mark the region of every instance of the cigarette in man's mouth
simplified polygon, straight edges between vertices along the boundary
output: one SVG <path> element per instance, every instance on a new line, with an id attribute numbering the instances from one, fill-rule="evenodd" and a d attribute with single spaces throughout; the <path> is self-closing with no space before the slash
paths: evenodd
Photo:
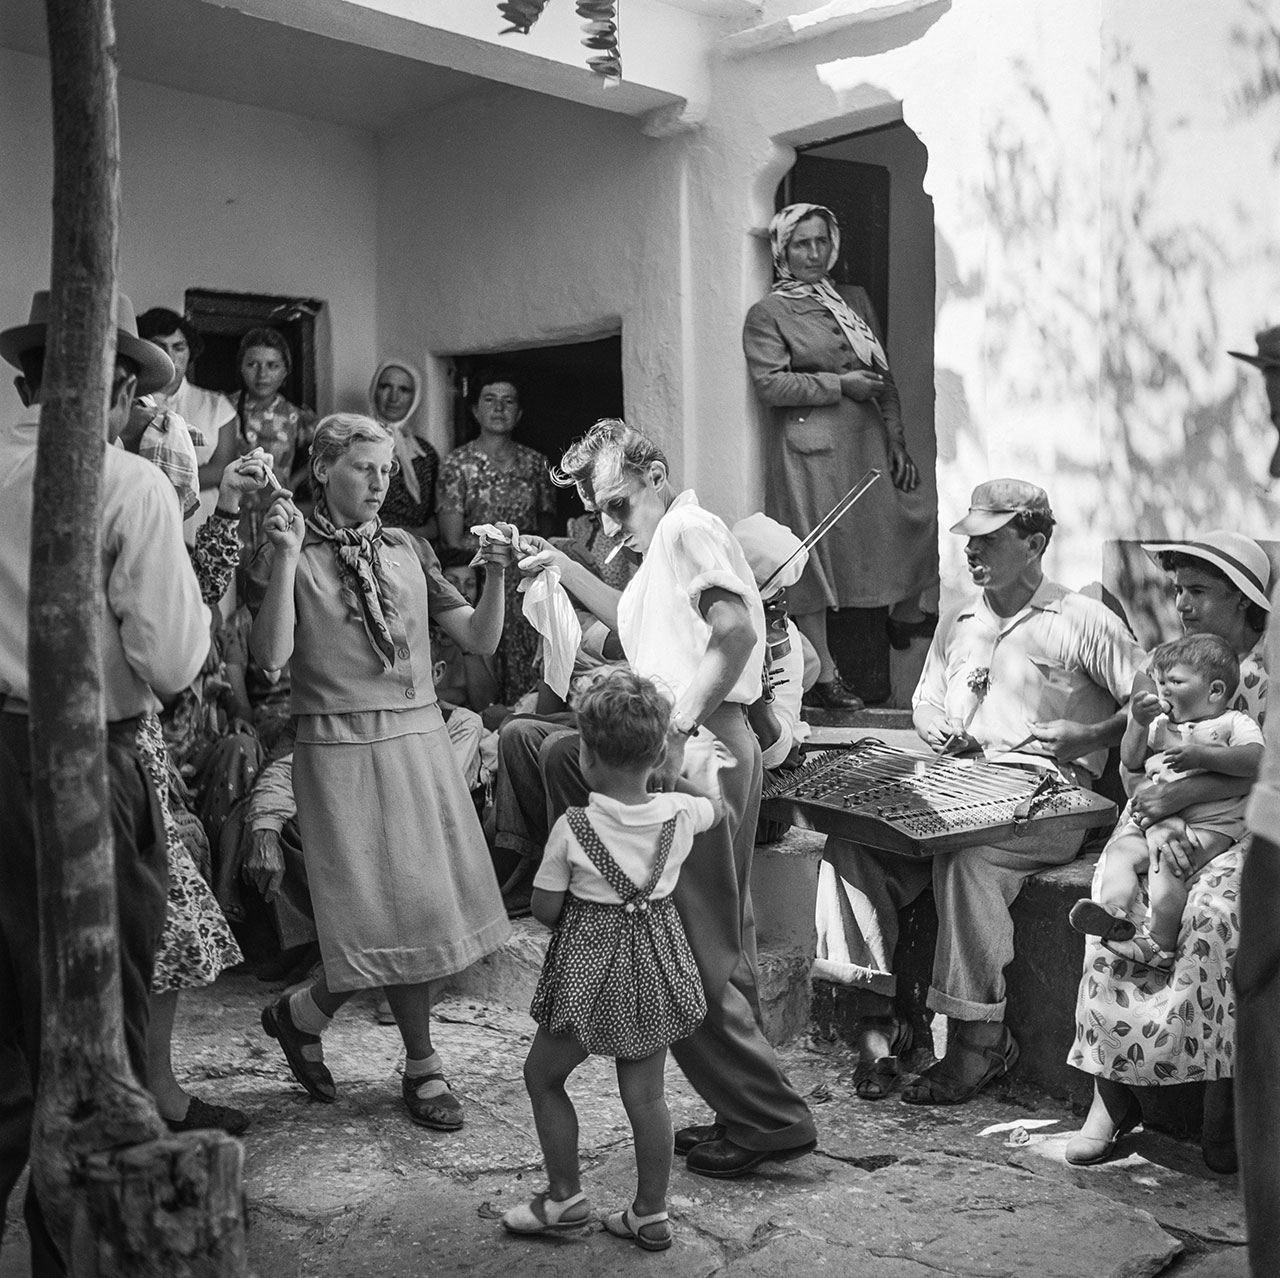
<path id="1" fill-rule="evenodd" d="M 609 564 L 623 548 L 622 543 L 617 543 L 604 559 L 605 566 Z"/>

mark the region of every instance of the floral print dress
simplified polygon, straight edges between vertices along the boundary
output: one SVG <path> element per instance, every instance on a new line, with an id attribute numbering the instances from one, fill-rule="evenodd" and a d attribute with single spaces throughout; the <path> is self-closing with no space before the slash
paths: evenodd
<path id="1" fill-rule="evenodd" d="M 507 466 L 500 468 L 474 440 L 453 450 L 446 458 L 441 469 L 438 490 L 438 510 L 461 513 L 465 537 L 476 523 L 510 522 L 523 532 L 536 532 L 542 516 L 554 514 L 555 498 L 548 472 L 548 458 L 534 449 L 513 443 Z M 523 596 L 517 593 L 519 574 L 507 573 L 504 629 L 497 656 L 500 697 L 508 705 L 535 687 L 540 676 L 538 664 L 540 637 L 523 616 Z"/>
<path id="2" fill-rule="evenodd" d="M 252 406 L 244 393 L 237 397 L 240 449 L 242 453 L 260 446 L 271 455 L 275 475 L 282 485 L 290 486 L 290 478 L 311 443 L 315 421 L 311 410 L 294 406 L 278 392 L 266 406 Z M 269 485 L 242 498 L 240 530 L 242 553 L 245 560 L 251 557 L 261 537 L 262 522 L 275 496 L 275 490 Z"/>
<path id="3" fill-rule="evenodd" d="M 159 797 L 169 871 L 169 884 L 165 924 L 153 967 L 152 992 L 157 994 L 210 984 L 222 970 L 241 961 L 242 954 L 205 878 L 210 866 L 210 852 L 204 828 L 186 805 L 186 788 L 168 751 L 159 718 L 153 713 L 141 718 L 136 742 L 139 754 Z M 225 591 L 237 560 L 238 540 L 235 521 L 214 517 L 200 527 L 191 556 L 205 601 L 214 605 Z"/>
<path id="4" fill-rule="evenodd" d="M 1084 968 L 1078 993 L 1074 1042 L 1066 1060 L 1084 1072 L 1131 1085 L 1166 1085 L 1220 1080 L 1234 1076 L 1236 1005 L 1233 968 L 1239 937 L 1239 891 L 1244 848 L 1238 844 L 1207 864 L 1191 882 L 1172 970 L 1165 971 L 1138 965 L 1116 956 L 1095 938 L 1086 938 Z M 1268 678 L 1263 662 L 1264 640 L 1240 660 L 1240 693 L 1233 705 L 1262 724 L 1265 718 Z"/>

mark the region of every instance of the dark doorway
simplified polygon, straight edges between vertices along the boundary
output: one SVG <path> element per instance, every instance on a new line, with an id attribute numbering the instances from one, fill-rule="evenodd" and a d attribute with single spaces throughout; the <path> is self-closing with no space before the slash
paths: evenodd
<path id="1" fill-rule="evenodd" d="M 849 160 L 829 158 L 801 151 L 792 170 L 785 176 L 777 194 L 777 208 L 800 202 L 824 205 L 834 213 L 841 231 L 840 255 L 830 274 L 836 284 L 863 286 L 867 291 L 887 338 L 889 329 L 890 171 L 886 166 Z"/>
<path id="2" fill-rule="evenodd" d="M 897 122 L 815 144 L 802 150 L 776 193 L 777 207 L 802 201 L 830 207 L 841 228 L 841 253 L 831 272 L 835 284 L 865 288 L 887 339 L 887 349 L 901 401 L 902 417 L 910 453 L 920 470 L 926 494 L 936 502 L 933 341 L 935 297 L 933 208 L 924 186 L 928 152 L 906 124 Z M 924 636 L 911 635 L 908 648 L 890 652 L 887 625 L 888 608 L 832 610 L 828 620 L 828 641 L 843 676 L 867 702 L 908 706 L 928 646 Z M 917 600 L 926 614 L 937 611 L 935 586 Z"/>
<path id="3" fill-rule="evenodd" d="M 543 453 L 553 465 L 567 446 L 600 418 L 623 416 L 623 389 L 620 335 L 592 341 L 455 357 L 454 447 L 478 436 L 478 429 L 467 403 L 472 379 L 490 365 L 499 365 L 518 380 L 522 416 L 514 439 Z M 557 489 L 557 525 L 561 531 L 569 517 L 582 513 L 582 506 L 573 489 Z"/>
<path id="4" fill-rule="evenodd" d="M 244 334 L 256 327 L 271 327 L 281 332 L 291 352 L 291 371 L 281 391 L 292 404 L 316 409 L 316 322 L 324 306 L 322 300 L 189 289 L 185 293 L 185 313 L 205 342 L 193 380 L 200 387 L 222 391 L 234 400 L 242 387 L 237 361 L 239 343 Z"/>

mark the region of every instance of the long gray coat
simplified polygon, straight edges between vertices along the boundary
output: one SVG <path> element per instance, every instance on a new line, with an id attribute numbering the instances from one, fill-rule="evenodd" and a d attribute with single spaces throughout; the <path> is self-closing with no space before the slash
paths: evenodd
<path id="1" fill-rule="evenodd" d="M 799 582 L 787 590 L 791 611 L 802 614 L 826 607 L 880 607 L 913 597 L 937 581 L 937 514 L 923 487 L 907 494 L 893 487 L 889 471 L 888 438 L 902 434 L 899 393 L 889 372 L 879 401 L 856 402 L 840 395 L 839 374 L 868 367 L 855 356 L 834 316 L 816 300 L 770 294 L 749 309 L 743 332 L 743 348 L 756 393 L 771 410 L 766 455 L 766 511 L 803 538 L 872 466 L 883 471 L 882 477 L 810 553 L 809 564 Z M 879 324 L 864 288 L 840 288 L 839 292 L 880 337 Z"/>

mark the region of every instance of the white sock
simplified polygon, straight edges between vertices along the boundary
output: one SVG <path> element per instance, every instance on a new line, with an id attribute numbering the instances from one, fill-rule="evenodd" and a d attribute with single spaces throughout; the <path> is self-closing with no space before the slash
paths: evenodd
<path id="1" fill-rule="evenodd" d="M 301 1032 L 318 1036 L 322 1035 L 332 1022 L 332 1018 L 323 1013 L 316 1003 L 309 987 L 291 994 L 289 1001 L 290 1014 L 294 1024 Z"/>
<path id="2" fill-rule="evenodd" d="M 442 1062 L 438 1052 L 433 1051 L 430 1056 L 423 1058 L 406 1058 L 404 1074 L 406 1078 L 414 1079 L 441 1072 Z M 420 1099 L 430 1099 L 449 1091 L 448 1085 L 441 1079 L 430 1079 L 420 1084 L 415 1090 Z"/>

